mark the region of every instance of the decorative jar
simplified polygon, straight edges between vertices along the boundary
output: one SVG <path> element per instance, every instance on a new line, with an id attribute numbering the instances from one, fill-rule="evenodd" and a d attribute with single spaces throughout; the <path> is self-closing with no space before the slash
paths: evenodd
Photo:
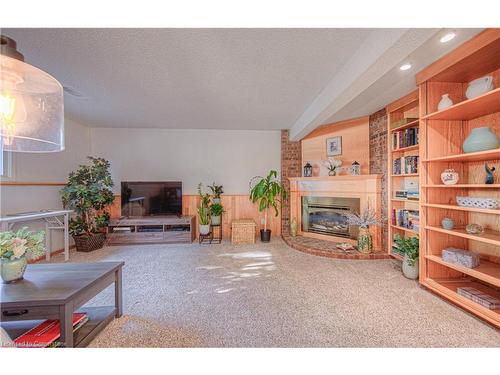
<path id="1" fill-rule="evenodd" d="M 446 185 L 453 185 L 457 183 L 459 179 L 459 174 L 453 169 L 446 169 L 441 174 L 441 181 Z"/>
<path id="2" fill-rule="evenodd" d="M 297 222 L 295 218 L 292 218 L 291 222 L 290 223 L 290 233 L 292 237 L 295 237 L 297 234 Z"/>
<path id="3" fill-rule="evenodd" d="M 454 221 L 450 218 L 445 217 L 445 218 L 442 219 L 441 224 L 442 228 L 448 230 L 452 230 L 454 227 Z"/>
<path id="4" fill-rule="evenodd" d="M 484 229 L 482 225 L 473 223 L 466 225 L 466 232 L 470 234 L 474 234 L 479 235 L 484 233 Z"/>
<path id="5" fill-rule="evenodd" d="M 500 144 L 500 142 L 496 134 L 488 127 L 480 127 L 472 129 L 470 134 L 465 140 L 462 147 L 464 152 L 467 153 L 485 151 L 498 148 Z"/>

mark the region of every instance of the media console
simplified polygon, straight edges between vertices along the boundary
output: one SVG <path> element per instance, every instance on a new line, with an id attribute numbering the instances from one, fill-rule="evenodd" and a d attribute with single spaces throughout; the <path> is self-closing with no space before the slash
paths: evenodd
<path id="1" fill-rule="evenodd" d="M 122 244 L 136 244 L 159 243 L 190 243 L 194 240 L 195 234 L 194 228 L 195 220 L 194 216 L 153 216 L 149 217 L 135 217 L 116 219 L 111 219 L 107 229 L 107 245 Z"/>

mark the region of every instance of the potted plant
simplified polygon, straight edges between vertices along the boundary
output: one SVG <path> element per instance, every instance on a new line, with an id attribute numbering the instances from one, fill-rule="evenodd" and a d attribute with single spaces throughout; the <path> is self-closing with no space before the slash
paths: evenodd
<path id="1" fill-rule="evenodd" d="M 267 229 L 268 208 L 274 208 L 275 216 L 279 215 L 278 207 L 282 199 L 286 199 L 286 192 L 282 184 L 277 179 L 277 173 L 275 170 L 271 170 L 266 178 L 258 176 L 254 177 L 250 182 L 250 187 L 255 179 L 259 180 L 252 189 L 251 187 L 250 200 L 254 203 L 258 201 L 260 212 L 264 211 L 264 229 L 260 229 L 261 239 L 262 242 L 270 242 L 271 230 Z"/>
<path id="2" fill-rule="evenodd" d="M 403 275 L 408 278 L 414 280 L 418 278 L 419 274 L 419 265 L 418 261 L 419 257 L 419 238 L 415 236 L 413 237 L 402 237 L 397 233 L 394 238 L 394 241 L 397 247 L 398 252 L 399 252 L 403 255 L 402 268 Z"/>
<path id="3" fill-rule="evenodd" d="M 323 165 L 328 169 L 328 175 L 331 176 L 336 176 L 337 172 L 340 168 L 342 165 L 342 161 L 339 159 L 334 158 L 330 156 L 327 160 L 323 161 Z"/>
<path id="4" fill-rule="evenodd" d="M 221 221 L 221 216 L 225 211 L 223 207 L 220 203 L 214 203 L 210 206 L 211 224 L 214 225 L 220 225 Z"/>
<path id="5" fill-rule="evenodd" d="M 213 197 L 212 202 L 215 203 L 219 203 L 221 202 L 220 197 L 222 193 L 223 195 L 223 186 L 221 185 L 216 185 L 215 182 L 210 186 L 209 187 L 212 192 Z"/>
<path id="6" fill-rule="evenodd" d="M 74 239 L 77 251 L 89 252 L 100 248 L 104 245 L 105 237 L 105 233 L 100 232 L 100 228 L 106 227 L 110 215 L 104 211 L 107 206 L 113 203 L 114 197 L 112 190 L 113 183 L 109 169 L 110 165 L 108 161 L 102 158 L 88 157 L 90 163 L 87 165 L 80 165 L 76 171 L 70 173 L 68 183 L 61 191 L 63 206 L 76 212 L 76 217 L 71 219 L 69 225 L 70 233 Z"/>
<path id="7" fill-rule="evenodd" d="M 12 283 L 23 279 L 23 276 L 27 266 L 27 256 L 34 257 L 42 256 L 44 253 L 44 231 L 32 232 L 27 230 L 29 229 L 25 227 L 17 231 L 10 231 L 0 232 L 0 272 L 2 280 L 6 283 Z"/>
<path id="8" fill-rule="evenodd" d="M 201 206 L 197 208 L 197 209 L 199 221 L 199 228 L 200 234 L 205 235 L 207 235 L 210 231 L 210 217 L 207 210 L 203 207 Z"/>
<path id="9" fill-rule="evenodd" d="M 197 209 L 199 221 L 199 228 L 200 234 L 205 235 L 210 232 L 210 195 L 203 192 L 203 187 L 202 183 L 198 183 L 198 192 L 200 199 L 200 205 Z"/>
<path id="10" fill-rule="evenodd" d="M 383 221 L 377 217 L 374 210 L 368 207 L 360 214 L 355 212 L 345 214 L 345 216 L 349 225 L 358 226 L 359 228 L 357 243 L 357 247 L 359 252 L 367 254 L 372 252 L 373 248 L 373 243 L 371 234 L 369 230 L 370 225 L 380 225 Z"/>

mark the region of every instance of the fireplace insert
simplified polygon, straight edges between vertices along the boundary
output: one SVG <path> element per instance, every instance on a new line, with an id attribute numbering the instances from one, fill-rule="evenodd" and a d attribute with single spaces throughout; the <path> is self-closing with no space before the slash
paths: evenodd
<path id="1" fill-rule="evenodd" d="M 358 234 L 358 228 L 347 224 L 345 214 L 351 212 L 359 212 L 360 204 L 359 198 L 344 198 L 332 197 L 304 196 L 302 199 L 302 231 L 342 237 L 356 239 Z"/>

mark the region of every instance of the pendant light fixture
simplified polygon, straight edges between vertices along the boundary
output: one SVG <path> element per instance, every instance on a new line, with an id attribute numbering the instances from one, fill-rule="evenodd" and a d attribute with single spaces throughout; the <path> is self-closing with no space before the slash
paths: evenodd
<path id="1" fill-rule="evenodd" d="M 24 57 L 16 48 L 16 41 L 0 34 L 0 148 L 5 151 L 20 152 L 55 152 L 64 150 L 64 120 L 63 87 L 56 79 L 43 71 L 24 62 Z"/>

